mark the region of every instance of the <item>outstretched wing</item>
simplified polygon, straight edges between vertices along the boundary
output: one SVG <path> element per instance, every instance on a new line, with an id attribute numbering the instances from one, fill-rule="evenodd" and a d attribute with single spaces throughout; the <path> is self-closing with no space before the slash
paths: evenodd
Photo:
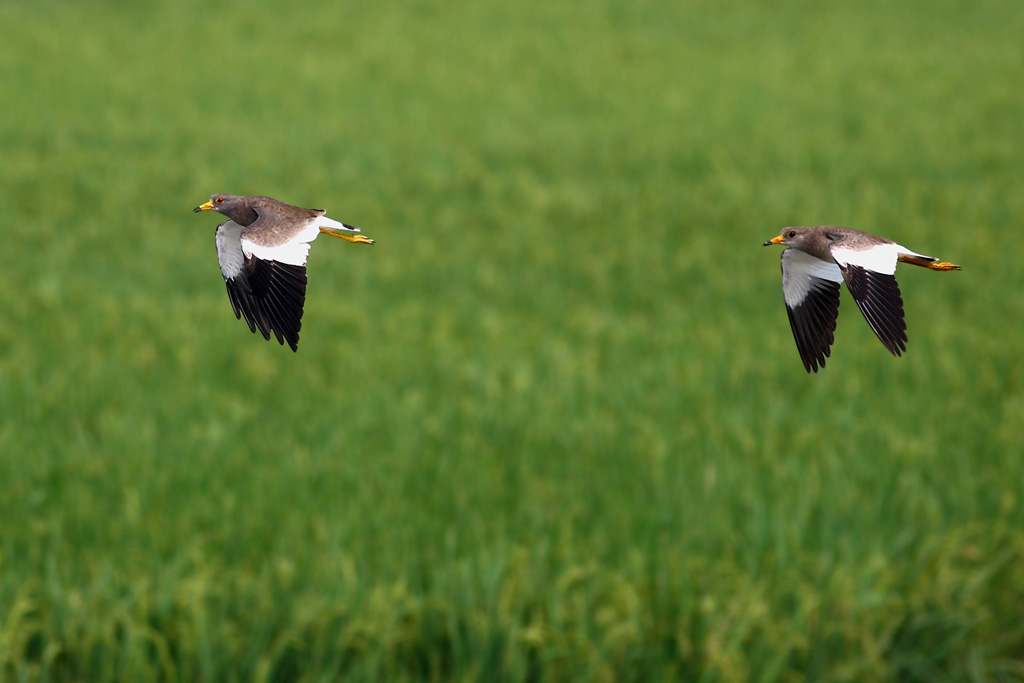
<path id="1" fill-rule="evenodd" d="M 301 253 L 301 264 L 287 263 L 257 256 L 243 250 L 241 233 L 244 228 L 232 221 L 227 221 L 218 226 L 216 236 L 219 263 L 233 310 L 237 318 L 244 317 L 252 332 L 259 330 L 268 341 L 272 332 L 281 344 L 287 342 L 293 351 L 297 349 L 307 281 L 305 263 L 305 253 Z M 283 255 L 290 260 L 299 260 L 291 252 Z M 263 254 L 272 256 L 272 250 L 263 250 Z"/>
<path id="2" fill-rule="evenodd" d="M 837 247 L 830 250 L 840 268 L 850 292 L 868 323 L 885 347 L 896 356 L 900 356 L 906 349 L 907 338 L 902 296 L 894 275 L 900 252 L 899 245 L 888 243 L 861 250 Z"/>
<path id="3" fill-rule="evenodd" d="M 784 298 L 791 326 L 800 356 L 808 372 L 817 372 L 819 367 L 824 367 L 833 343 L 840 299 L 840 284 L 843 278 L 839 266 L 822 260 L 798 250 L 790 248 L 783 251 L 781 259 Z"/>

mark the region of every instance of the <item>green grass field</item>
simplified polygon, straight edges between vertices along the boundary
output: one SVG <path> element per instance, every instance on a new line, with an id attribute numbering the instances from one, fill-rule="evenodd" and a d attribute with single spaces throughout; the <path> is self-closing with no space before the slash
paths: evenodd
<path id="1" fill-rule="evenodd" d="M 549 2 L 229 2 L 73 3 L 0 0 L 0 201 L 4 216 L 0 278 L 0 681 L 1024 681 L 1024 278 L 1018 241 L 1024 216 L 1024 15 L 1018 1 Z M 844 291 L 833 356 L 818 376 L 804 373 L 783 308 L 777 250 L 760 247 L 784 226 L 825 223 L 861 228 L 964 266 L 959 274 L 900 268 L 911 344 L 901 360 L 886 352 Z M 322 239 L 313 246 L 299 353 L 253 335 L 233 317 L 216 262 L 213 216 L 191 211 L 214 192 L 271 195 L 361 226 L 378 243 L 370 249 Z"/>

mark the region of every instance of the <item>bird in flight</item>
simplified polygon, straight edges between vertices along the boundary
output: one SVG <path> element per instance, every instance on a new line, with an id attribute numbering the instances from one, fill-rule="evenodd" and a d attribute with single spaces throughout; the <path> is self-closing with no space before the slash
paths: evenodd
<path id="1" fill-rule="evenodd" d="M 361 229 L 327 218 L 324 210 L 299 208 L 266 196 L 240 196 L 216 193 L 206 202 L 195 208 L 194 212 L 211 210 L 221 213 L 229 219 L 217 225 L 215 236 L 219 264 L 236 318 L 244 318 L 253 334 L 258 330 L 269 341 L 272 332 L 282 346 L 286 341 L 293 351 L 297 351 L 307 281 L 306 264 L 310 243 L 323 233 L 359 244 L 374 244 L 373 240 L 358 234 Z"/>
<path id="2" fill-rule="evenodd" d="M 765 242 L 764 246 L 781 244 L 787 247 L 782 253 L 781 262 L 784 299 L 798 351 L 808 373 L 824 366 L 833 343 L 840 299 L 840 284 L 844 281 L 869 325 L 886 348 L 897 357 L 905 350 L 907 340 L 902 297 L 894 275 L 898 261 L 940 271 L 960 270 L 960 266 L 914 252 L 892 241 L 850 228 L 831 226 L 811 227 L 787 227 L 777 236 Z"/>

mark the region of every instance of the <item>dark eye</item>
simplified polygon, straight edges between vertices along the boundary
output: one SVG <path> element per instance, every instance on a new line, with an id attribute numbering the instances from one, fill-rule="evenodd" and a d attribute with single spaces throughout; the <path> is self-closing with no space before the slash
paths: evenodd
<path id="1" fill-rule="evenodd" d="M 796 232 L 791 230 L 791 231 L 788 232 L 786 236 L 787 238 L 791 238 L 795 237 L 796 233 Z"/>
<path id="2" fill-rule="evenodd" d="M 224 199 L 222 197 L 218 197 L 214 199 L 215 203 L 219 204 L 223 203 Z"/>

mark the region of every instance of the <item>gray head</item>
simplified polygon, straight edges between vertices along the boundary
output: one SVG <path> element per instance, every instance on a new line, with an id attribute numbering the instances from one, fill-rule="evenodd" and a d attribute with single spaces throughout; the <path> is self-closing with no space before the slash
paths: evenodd
<path id="1" fill-rule="evenodd" d="M 210 200 L 195 208 L 194 212 L 213 210 L 223 214 L 242 225 L 251 224 L 255 219 L 255 215 L 248 198 L 229 194 L 216 194 L 211 196 Z"/>
<path id="2" fill-rule="evenodd" d="M 782 244 L 786 246 L 800 249 L 807 244 L 809 240 L 820 238 L 820 233 L 817 228 L 809 227 L 788 227 L 783 229 L 779 235 L 765 242 L 763 246 Z"/>
<path id="3" fill-rule="evenodd" d="M 840 240 L 844 237 L 844 228 L 830 228 L 826 226 L 817 226 L 815 227 L 785 227 L 778 236 L 764 242 L 764 246 L 776 245 L 780 244 L 818 257 L 824 260 L 831 260 L 829 250 L 833 242 Z"/>

